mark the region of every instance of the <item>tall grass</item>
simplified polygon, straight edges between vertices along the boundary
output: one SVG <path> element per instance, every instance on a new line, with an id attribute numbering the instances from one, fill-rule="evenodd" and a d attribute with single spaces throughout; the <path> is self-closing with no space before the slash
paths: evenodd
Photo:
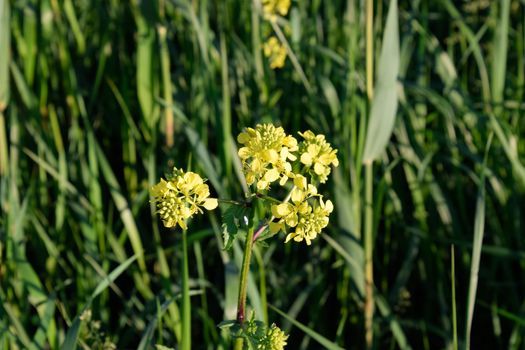
<path id="1" fill-rule="evenodd" d="M 203 174 L 219 198 L 241 199 L 246 191 L 234 138 L 244 127 L 271 121 L 292 132 L 308 129 L 324 134 L 338 150 L 339 165 L 325 190 L 336 204 L 328 229 L 310 247 L 283 243 L 283 236 L 255 250 L 247 289 L 249 305 L 259 318 L 280 324 L 290 335 L 288 349 L 365 348 L 367 330 L 372 348 L 523 348 L 525 319 L 523 214 L 525 177 L 523 131 L 525 72 L 525 5 L 519 1 L 374 1 L 369 40 L 366 36 L 366 9 L 364 1 L 292 1 L 291 13 L 271 24 L 261 16 L 260 1 L 219 1 L 161 0 L 124 3 L 116 1 L 0 0 L 0 319 L 0 349 L 107 348 L 111 342 L 119 348 L 151 348 L 155 344 L 190 347 L 187 332 L 191 332 L 191 349 L 231 349 L 230 339 L 216 324 L 235 317 L 238 270 L 243 256 L 239 246 L 224 252 L 219 212 L 192 221 L 184 243 L 182 233 L 159 227 L 147 189 L 174 166 L 190 168 Z M 273 33 L 287 44 L 288 58 L 284 69 L 271 70 L 260 46 Z M 374 69 L 367 69 L 366 42 L 374 49 L 368 53 Z M 367 82 L 375 81 L 374 94 L 367 92 Z M 452 268 L 451 245 L 456 253 Z M 394 46 L 398 30 L 399 52 Z"/>

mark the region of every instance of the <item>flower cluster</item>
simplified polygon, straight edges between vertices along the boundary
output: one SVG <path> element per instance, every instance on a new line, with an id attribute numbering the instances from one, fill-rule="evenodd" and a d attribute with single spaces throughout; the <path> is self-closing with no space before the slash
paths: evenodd
<path id="1" fill-rule="evenodd" d="M 269 224 L 270 234 L 275 234 L 281 231 L 287 232 L 286 242 L 293 240 L 297 242 L 305 241 L 308 246 L 321 233 L 322 229 L 326 227 L 329 221 L 329 216 L 333 209 L 333 203 L 329 200 L 324 201 L 314 184 L 320 182 L 326 182 L 332 166 L 338 166 L 337 153 L 325 139 L 324 135 L 315 135 L 310 130 L 299 134 L 305 139 L 300 143 L 292 136 L 286 135 L 281 127 L 277 128 L 271 124 L 258 124 L 255 129 L 249 128 L 238 136 L 238 141 L 243 145 L 238 152 L 242 162 L 243 168 L 248 185 L 255 185 L 257 191 L 267 191 L 272 183 L 280 179 L 279 184 L 284 187 L 289 179 L 293 180 L 293 187 L 288 198 L 283 202 L 270 206 L 273 217 Z M 295 160 L 295 172 L 292 164 Z"/>
<path id="2" fill-rule="evenodd" d="M 337 157 L 337 150 L 333 150 L 330 144 L 325 139 L 325 135 L 316 135 L 312 132 L 308 130 L 303 133 L 298 133 L 304 138 L 304 142 L 301 143 L 299 151 L 301 155 L 300 161 L 305 165 L 309 174 L 313 177 L 319 177 L 320 183 L 325 183 L 331 171 L 330 165 L 337 167 L 339 163 Z"/>
<path id="3" fill-rule="evenodd" d="M 282 16 L 286 16 L 289 10 L 291 4 L 291 0 L 262 0 L 262 4 L 263 14 L 265 18 L 271 21 L 275 21 L 277 18 L 277 14 Z"/>
<path id="4" fill-rule="evenodd" d="M 260 321 L 255 320 L 255 315 L 253 312 L 250 318 L 246 323 L 245 326 L 244 334 L 251 345 L 249 348 L 260 350 L 283 350 L 287 342 L 289 336 L 274 323 L 269 327 Z"/>
<path id="5" fill-rule="evenodd" d="M 269 60 L 271 69 L 275 69 L 284 67 L 287 55 L 287 49 L 279 39 L 272 35 L 263 43 L 263 50 L 264 54 Z M 262 8 L 263 18 L 275 25 L 277 20 L 278 15 L 285 16 L 288 14 L 291 4 L 291 0 L 262 0 Z M 282 37 L 281 36 L 281 40 L 287 40 Z"/>
<path id="6" fill-rule="evenodd" d="M 278 327 L 273 323 L 267 330 L 263 338 L 258 341 L 257 348 L 259 350 L 283 350 L 287 342 L 288 336 Z"/>
<path id="7" fill-rule="evenodd" d="M 324 202 L 322 196 L 317 194 L 317 188 L 310 184 L 306 185 L 306 179 L 301 175 L 297 175 L 294 181 L 295 186 L 291 193 L 291 203 L 287 202 L 272 206 L 272 214 L 279 221 L 271 221 L 269 225 L 270 230 L 273 234 L 282 231 L 286 231 L 286 225 L 291 229 L 286 238 L 285 243 L 292 239 L 297 242 L 305 240 L 307 245 L 311 245 L 311 240 L 315 239 L 328 224 L 330 214 L 333 210 L 333 203 L 329 200 Z M 314 202 L 313 206 L 309 202 Z M 318 201 L 314 200 L 318 198 Z"/>
<path id="8" fill-rule="evenodd" d="M 218 206 L 218 200 L 215 198 L 209 198 L 210 194 L 209 187 L 199 175 L 193 172 L 185 172 L 180 169 L 174 168 L 172 175 L 166 180 L 161 178 L 160 182 L 150 188 L 150 194 L 153 198 L 152 201 L 157 203 L 157 212 L 160 216 L 165 227 L 174 227 L 178 224 L 183 230 L 187 229 L 185 221 L 196 213 L 203 213 L 201 207 L 211 211 Z"/>
<path id="9" fill-rule="evenodd" d="M 271 36 L 263 45 L 264 55 L 269 59 L 270 63 L 270 68 L 274 69 L 278 68 L 282 68 L 284 66 L 287 54 L 286 49 L 278 39 L 274 36 Z"/>
<path id="10" fill-rule="evenodd" d="M 238 135 L 238 142 L 245 146 L 239 149 L 238 154 L 241 159 L 246 180 L 249 186 L 255 183 L 258 190 L 264 190 L 268 189 L 271 183 L 279 179 L 281 184 L 285 183 L 291 174 L 292 167 L 289 161 L 296 160 L 296 156 L 291 153 L 298 149 L 297 140 L 291 136 L 287 136 L 281 127 L 276 127 L 271 124 L 258 124 L 255 129 L 249 127 L 243 132 Z"/>

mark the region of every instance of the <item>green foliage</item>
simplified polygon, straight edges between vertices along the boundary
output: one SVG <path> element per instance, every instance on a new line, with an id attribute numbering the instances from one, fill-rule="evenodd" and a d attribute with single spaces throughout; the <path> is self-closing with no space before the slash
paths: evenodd
<path id="1" fill-rule="evenodd" d="M 253 215 L 251 214 L 253 209 L 245 205 L 241 205 L 231 204 L 224 212 L 222 216 L 222 226 L 224 246 L 224 250 L 229 250 L 231 249 L 240 230 L 245 232 Z"/>
<path id="2" fill-rule="evenodd" d="M 243 255 L 237 243 L 230 244 L 245 231 L 243 216 L 252 217 L 248 207 L 220 204 L 221 213 L 207 212 L 188 223 L 186 260 L 183 255 L 181 231 L 162 228 L 147 191 L 175 166 L 197 172 L 208 179 L 212 198 L 236 199 L 249 197 L 235 138 L 244 128 L 271 122 L 292 134 L 309 129 L 325 136 L 338 151 L 339 166 L 319 191 L 335 203 L 328 226 L 310 247 L 286 243 L 282 232 L 256 246 L 256 262 L 249 267 L 248 304 L 268 326 L 275 322 L 288 334 L 288 349 L 316 349 L 327 344 L 349 349 L 364 349 L 364 212 L 372 213 L 371 236 L 373 243 L 375 348 L 429 349 L 453 347 L 457 339 L 458 347 L 483 348 L 524 348 L 524 191 L 525 3 L 517 0 L 489 1 L 397 1 L 397 25 L 391 20 L 396 1 L 374 0 L 374 56 L 376 98 L 370 105 L 366 94 L 364 1 L 292 0 L 290 11 L 271 23 L 261 15 L 260 1 L 161 0 L 132 2 L 0 0 L 0 349 L 84 348 L 112 343 L 118 348 L 153 348 L 156 343 L 179 349 L 187 324 L 191 323 L 192 349 L 230 349 L 231 337 L 216 325 L 222 320 L 235 318 L 238 273 Z M 261 48 L 269 37 L 276 37 L 288 53 L 282 69 L 272 69 Z M 374 159 L 372 201 L 365 201 L 364 161 Z M 79 320 L 87 304 L 99 329 Z M 181 314 L 183 283 L 192 313 Z M 450 280 L 452 244 L 455 252 L 454 286 Z M 388 80 L 386 95 L 380 94 L 381 80 Z M 180 266 L 187 260 L 188 275 L 184 278 Z M 399 52 L 396 47 L 394 27 L 398 30 Z"/>

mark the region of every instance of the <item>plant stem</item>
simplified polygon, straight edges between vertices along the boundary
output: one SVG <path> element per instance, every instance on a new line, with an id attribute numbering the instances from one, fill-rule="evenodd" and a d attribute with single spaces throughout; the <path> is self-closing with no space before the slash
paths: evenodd
<path id="1" fill-rule="evenodd" d="M 268 196 L 261 196 L 260 198 L 266 199 L 280 203 L 285 203 L 289 202 L 292 193 L 296 186 L 294 185 L 290 191 L 287 195 L 287 196 L 282 202 Z M 264 232 L 264 231 L 268 226 L 268 224 L 263 224 L 258 228 L 253 237 L 253 242 L 257 239 L 260 234 Z M 276 218 L 272 215 L 270 219 L 269 218 L 268 223 L 273 221 Z"/>
<path id="2" fill-rule="evenodd" d="M 373 195 L 373 161 L 365 164 L 365 217 L 364 225 L 365 275 L 365 303 L 364 307 L 365 319 L 365 337 L 366 349 L 373 349 L 373 336 L 374 297 L 373 264 L 373 209 L 372 205 Z M 370 107 L 373 96 L 373 0 L 366 0 L 366 89 Z"/>
<path id="3" fill-rule="evenodd" d="M 253 245 L 254 227 L 252 226 L 249 230 L 246 238 L 245 247 L 241 270 L 238 299 L 237 317 L 237 321 L 242 328 L 245 319 L 246 305 L 246 300 L 248 281 L 248 276 L 252 249 Z M 243 338 L 236 338 L 234 349 L 237 350 L 242 350 L 243 346 Z"/>
<path id="4" fill-rule="evenodd" d="M 365 220 L 364 224 L 365 232 L 364 239 L 365 261 L 365 304 L 364 308 L 365 316 L 365 331 L 366 349 L 372 349 L 373 345 L 373 328 L 374 300 L 373 261 L 373 209 L 372 205 L 373 185 L 373 164 L 372 162 L 365 165 Z"/>
<path id="5" fill-rule="evenodd" d="M 191 350 L 191 307 L 189 291 L 189 283 L 188 260 L 187 235 L 187 231 L 183 229 L 182 236 L 183 253 L 182 274 L 182 326 L 181 349 L 184 350 Z"/>
<path id="6" fill-rule="evenodd" d="M 367 0 L 366 5 L 366 88 L 367 96 L 370 102 L 371 102 L 373 95 L 373 0 Z"/>

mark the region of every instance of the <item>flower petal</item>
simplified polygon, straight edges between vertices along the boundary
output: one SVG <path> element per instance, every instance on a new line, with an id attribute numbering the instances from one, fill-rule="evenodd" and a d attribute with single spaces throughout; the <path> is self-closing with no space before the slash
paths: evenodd
<path id="1" fill-rule="evenodd" d="M 212 210 L 216 208 L 217 208 L 218 204 L 218 200 L 215 198 L 206 198 L 203 203 L 203 207 L 208 210 Z"/>

